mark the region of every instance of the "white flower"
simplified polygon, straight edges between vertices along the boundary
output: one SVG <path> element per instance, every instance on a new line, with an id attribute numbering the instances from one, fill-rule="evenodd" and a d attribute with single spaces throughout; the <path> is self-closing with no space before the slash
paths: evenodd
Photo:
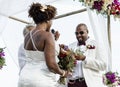
<path id="1" fill-rule="evenodd" d="M 84 53 L 87 49 L 85 45 L 82 45 L 79 47 L 80 51 Z"/>
<path id="2" fill-rule="evenodd" d="M 43 12 L 45 12 L 45 11 L 47 8 L 47 6 L 43 4 L 41 6 L 43 7 L 39 9 Z"/>

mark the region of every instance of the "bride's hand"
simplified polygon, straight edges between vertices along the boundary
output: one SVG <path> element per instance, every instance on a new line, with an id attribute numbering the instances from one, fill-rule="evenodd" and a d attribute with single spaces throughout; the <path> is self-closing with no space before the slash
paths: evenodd
<path id="1" fill-rule="evenodd" d="M 65 54 L 66 54 L 67 50 L 66 52 L 62 47 L 60 50 L 60 53 Z"/>
<path id="2" fill-rule="evenodd" d="M 71 77 L 72 76 L 72 72 L 68 71 L 64 71 L 63 75 L 60 77 Z"/>
<path id="3" fill-rule="evenodd" d="M 72 72 L 68 71 L 67 72 L 67 77 L 71 77 L 72 76 Z"/>
<path id="4" fill-rule="evenodd" d="M 60 34 L 57 30 L 54 34 L 56 42 L 58 40 L 60 36 Z"/>

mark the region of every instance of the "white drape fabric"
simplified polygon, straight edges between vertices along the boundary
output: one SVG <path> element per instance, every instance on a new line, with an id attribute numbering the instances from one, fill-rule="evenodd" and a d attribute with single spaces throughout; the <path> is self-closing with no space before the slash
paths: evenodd
<path id="1" fill-rule="evenodd" d="M 104 52 L 106 55 L 105 54 L 107 61 L 106 59 L 107 63 L 107 66 L 108 64 L 107 69 L 106 71 L 110 71 L 112 68 L 112 61 L 111 63 L 112 58 L 109 44 L 108 40 L 108 36 L 109 38 L 107 31 L 108 33 L 106 22 L 107 22 L 106 19 L 108 19 L 104 16 L 100 14 L 96 14 L 96 12 L 95 11 L 91 11 L 87 6 L 87 10 L 89 18 L 93 32 L 95 38 L 99 45 L 100 45 L 104 48 Z"/>

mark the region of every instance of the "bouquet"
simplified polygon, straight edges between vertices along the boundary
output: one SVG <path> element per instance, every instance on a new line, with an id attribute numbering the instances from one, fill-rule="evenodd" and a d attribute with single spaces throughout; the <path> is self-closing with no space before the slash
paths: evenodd
<path id="1" fill-rule="evenodd" d="M 2 69 L 5 64 L 5 60 L 4 56 L 5 56 L 4 52 L 4 48 L 0 48 L 0 69 Z"/>
<path id="2" fill-rule="evenodd" d="M 79 54 L 79 51 L 75 51 L 75 53 L 71 48 L 71 51 L 68 47 L 68 46 L 62 44 L 61 46 L 60 44 L 60 48 L 61 50 L 58 56 L 59 60 L 58 64 L 60 68 L 66 71 L 68 71 L 73 72 L 73 68 L 74 68 L 77 62 L 76 61 L 75 55 Z M 65 77 L 60 77 L 58 81 L 60 84 L 65 84 Z"/>
<path id="3" fill-rule="evenodd" d="M 115 87 L 119 85 L 120 85 L 120 77 L 119 77 L 117 72 L 110 72 L 112 71 L 105 73 L 103 76 L 103 82 L 106 86 L 111 87 Z"/>

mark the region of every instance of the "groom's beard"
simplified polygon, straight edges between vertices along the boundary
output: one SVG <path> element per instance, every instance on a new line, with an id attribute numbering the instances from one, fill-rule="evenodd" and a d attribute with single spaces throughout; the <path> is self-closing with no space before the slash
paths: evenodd
<path id="1" fill-rule="evenodd" d="M 82 37 L 78 37 L 77 39 L 79 43 L 83 42 L 83 38 Z"/>
<path id="2" fill-rule="evenodd" d="M 79 47 L 81 45 L 85 45 L 85 42 L 82 37 L 77 37 Z"/>
<path id="3" fill-rule="evenodd" d="M 84 41 L 81 39 L 78 40 L 78 44 L 79 46 L 82 45 L 86 45 L 85 41 Z"/>

